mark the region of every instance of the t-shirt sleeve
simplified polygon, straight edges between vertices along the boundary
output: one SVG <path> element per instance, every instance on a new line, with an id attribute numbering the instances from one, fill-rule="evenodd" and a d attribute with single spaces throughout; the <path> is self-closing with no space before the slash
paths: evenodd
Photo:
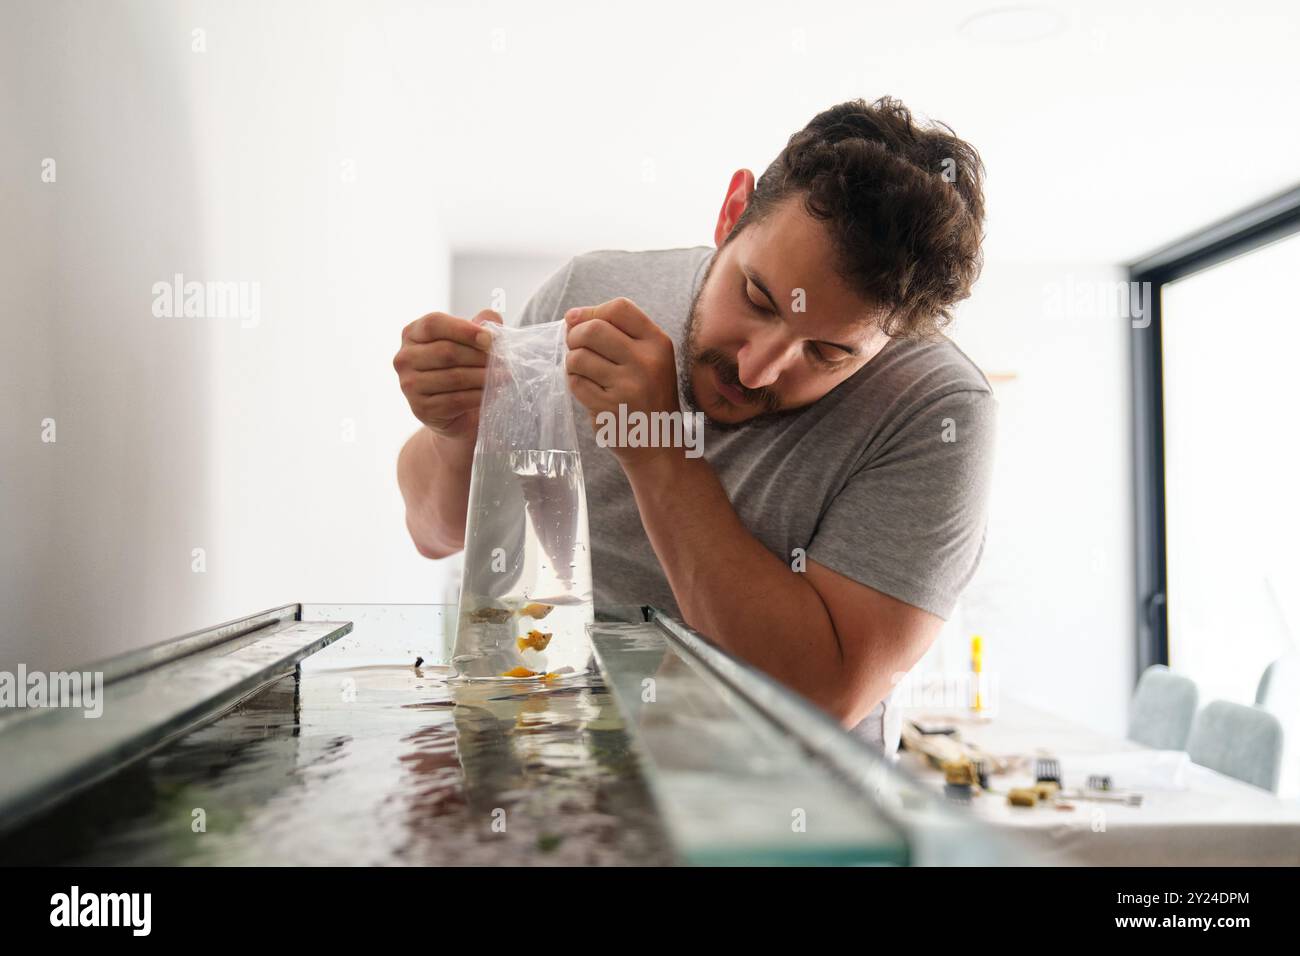
<path id="1" fill-rule="evenodd" d="M 521 311 L 517 326 L 523 327 L 555 321 L 561 318 L 560 308 L 574 265 L 574 258 L 566 263 L 545 280 L 529 299 Z"/>
<path id="2" fill-rule="evenodd" d="M 847 577 L 947 620 L 960 594 L 976 570 L 984 547 L 996 425 L 996 400 L 989 391 L 956 390 L 933 401 L 914 414 L 850 478 L 834 498 L 819 523 L 807 553 L 809 558 Z"/>

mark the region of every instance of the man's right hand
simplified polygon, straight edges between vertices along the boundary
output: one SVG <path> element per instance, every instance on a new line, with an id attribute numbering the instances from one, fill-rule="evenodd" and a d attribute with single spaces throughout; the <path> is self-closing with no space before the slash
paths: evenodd
<path id="1" fill-rule="evenodd" d="M 491 310 L 482 310 L 472 321 L 437 312 L 428 314 L 406 326 L 402 334 L 402 344 L 393 361 L 404 394 L 416 418 L 438 435 L 453 439 L 473 438 L 476 434 L 491 337 L 481 326 L 486 322 L 502 323 L 501 315 Z"/>

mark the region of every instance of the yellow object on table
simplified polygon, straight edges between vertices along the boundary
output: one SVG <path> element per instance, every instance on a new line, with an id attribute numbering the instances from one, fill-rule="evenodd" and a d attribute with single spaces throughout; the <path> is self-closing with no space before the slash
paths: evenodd
<path id="1" fill-rule="evenodd" d="M 1035 788 L 1012 788 L 1008 793 L 1008 802 L 1014 806 L 1025 806 L 1032 807 L 1037 804 L 1039 797 L 1039 791 Z"/>

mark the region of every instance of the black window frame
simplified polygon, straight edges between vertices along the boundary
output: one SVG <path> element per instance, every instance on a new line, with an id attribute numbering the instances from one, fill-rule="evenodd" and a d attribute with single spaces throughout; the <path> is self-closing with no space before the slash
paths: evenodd
<path id="1" fill-rule="evenodd" d="M 1133 283 L 1152 283 L 1150 324 L 1132 329 L 1131 348 L 1133 383 L 1133 442 L 1135 471 L 1136 619 L 1136 672 L 1139 676 L 1150 664 L 1169 664 L 1168 617 L 1163 379 L 1162 286 L 1300 232 L 1300 185 L 1219 221 L 1128 265 L 1129 280 Z"/>

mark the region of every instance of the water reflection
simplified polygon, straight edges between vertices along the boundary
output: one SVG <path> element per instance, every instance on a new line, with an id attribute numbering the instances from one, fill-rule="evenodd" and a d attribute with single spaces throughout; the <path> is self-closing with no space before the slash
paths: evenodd
<path id="1" fill-rule="evenodd" d="M 663 864 L 675 861 L 615 704 L 596 674 L 548 686 L 524 681 L 469 685 L 447 682 L 441 667 L 379 666 L 288 674 L 236 709 L 0 839 L 0 863 L 313 865 L 318 864 Z"/>

